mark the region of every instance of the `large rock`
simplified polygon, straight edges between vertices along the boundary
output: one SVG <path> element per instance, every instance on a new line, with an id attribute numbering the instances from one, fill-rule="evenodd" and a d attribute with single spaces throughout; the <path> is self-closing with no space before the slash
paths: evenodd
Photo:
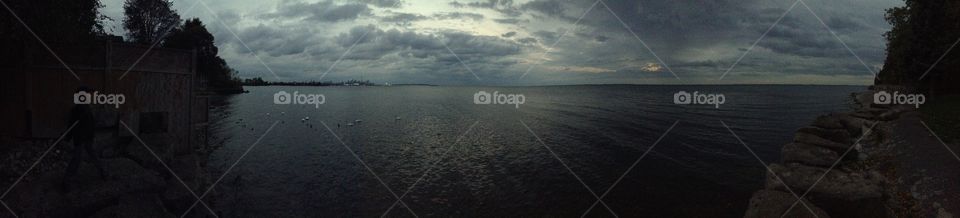
<path id="1" fill-rule="evenodd" d="M 849 149 L 853 145 L 849 144 L 845 144 L 829 140 L 813 134 L 802 132 L 797 132 L 793 141 L 806 144 L 813 145 L 829 149 L 842 153 Z"/>
<path id="2" fill-rule="evenodd" d="M 787 183 L 791 189 L 800 194 L 813 187 L 805 197 L 809 201 L 818 206 L 832 216 L 839 217 L 862 217 L 866 218 L 883 217 L 892 217 L 891 211 L 884 205 L 889 197 L 883 195 L 884 180 L 881 174 L 875 171 L 863 172 L 844 172 L 835 169 L 829 172 L 824 168 L 812 167 L 795 164 L 780 165 L 774 164 L 770 166 L 771 170 L 782 178 L 783 183 L 768 173 L 767 180 L 767 189 L 784 190 Z M 827 175 L 817 182 L 825 172 Z"/>
<path id="3" fill-rule="evenodd" d="M 859 111 L 848 114 L 850 115 L 850 116 L 863 119 L 872 120 L 878 120 L 878 115 L 869 112 L 863 111 Z"/>
<path id="4" fill-rule="evenodd" d="M 809 196 L 847 201 L 854 201 L 866 199 L 879 198 L 882 196 L 883 177 L 878 173 L 872 172 L 842 172 L 839 170 L 832 170 L 828 172 L 826 168 L 813 167 L 796 164 L 787 164 L 786 166 L 777 164 L 771 164 L 770 169 L 783 180 L 782 182 L 768 172 L 766 185 L 767 189 L 785 190 L 786 185 L 800 194 L 810 188 Z M 820 178 L 826 173 L 826 177 Z"/>
<path id="5" fill-rule="evenodd" d="M 845 129 L 846 127 L 841 121 L 839 117 L 843 115 L 835 114 L 830 114 L 826 115 L 821 115 L 816 118 L 812 124 L 812 126 L 828 129 Z"/>
<path id="6" fill-rule="evenodd" d="M 807 133 L 819 136 L 822 138 L 828 139 L 832 141 L 841 143 L 846 144 L 852 144 L 851 134 L 848 131 L 840 129 L 826 129 L 815 127 L 804 127 L 797 130 L 797 132 Z"/>
<path id="7" fill-rule="evenodd" d="M 906 112 L 914 111 L 917 109 L 916 106 L 912 105 L 898 105 L 892 107 L 888 110 L 878 115 L 878 118 L 881 120 L 888 121 L 896 119 L 900 117 L 900 115 Z"/>
<path id="8" fill-rule="evenodd" d="M 823 218 L 831 217 L 824 211 L 817 207 L 807 200 L 803 200 L 802 203 L 797 203 L 788 213 L 787 211 L 798 199 L 792 194 L 785 192 L 773 190 L 761 190 L 753 194 L 750 200 L 749 207 L 744 217 L 747 218 L 760 218 L 775 217 L 808 218 L 812 217 Z M 804 207 L 804 204 L 810 208 Z"/>
<path id="9" fill-rule="evenodd" d="M 848 115 L 849 114 L 838 114 L 837 118 L 838 118 L 841 123 L 847 128 L 852 135 L 861 135 L 866 132 L 866 130 L 872 126 L 876 121 L 869 120 Z"/>
<path id="10" fill-rule="evenodd" d="M 784 145 L 782 151 L 783 163 L 800 163 L 805 165 L 816 166 L 830 167 L 840 158 L 839 153 L 833 150 L 803 143 L 791 143 Z"/>
<path id="11" fill-rule="evenodd" d="M 875 91 L 869 90 L 868 91 L 864 91 L 855 93 L 852 94 L 854 98 L 855 103 L 860 104 L 860 108 L 870 108 L 876 106 L 872 103 L 874 103 L 873 94 L 874 96 Z"/>

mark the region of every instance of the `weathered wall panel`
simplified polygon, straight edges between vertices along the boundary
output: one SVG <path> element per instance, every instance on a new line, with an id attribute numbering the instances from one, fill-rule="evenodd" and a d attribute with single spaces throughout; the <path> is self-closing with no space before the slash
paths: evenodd
<path id="1" fill-rule="evenodd" d="M 199 111 L 190 107 L 196 102 L 193 92 L 194 57 L 191 51 L 154 48 L 137 63 L 138 58 L 148 50 L 146 46 L 107 42 L 102 44 L 63 46 L 56 46 L 54 50 L 59 58 L 68 64 L 70 71 L 45 49 L 27 49 L 24 53 L 25 60 L 19 65 L 7 65 L 0 67 L 0 72 L 8 78 L 0 81 L 0 99 L 4 104 L 0 112 L 3 122 L 13 124 L 0 126 L 0 136 L 26 138 L 58 138 L 70 124 L 68 114 L 73 105 L 73 92 L 81 84 L 104 94 L 124 94 L 125 103 L 118 108 L 111 105 L 93 105 L 98 121 L 98 128 L 113 129 L 120 135 L 130 135 L 118 122 L 122 121 L 139 134 L 141 113 L 161 112 L 165 114 L 166 131 L 140 136 L 146 138 L 169 138 L 169 144 L 155 146 L 165 146 L 176 152 L 186 152 L 190 150 L 190 132 L 196 122 L 190 120 Z M 79 82 L 70 72 L 80 77 Z"/>

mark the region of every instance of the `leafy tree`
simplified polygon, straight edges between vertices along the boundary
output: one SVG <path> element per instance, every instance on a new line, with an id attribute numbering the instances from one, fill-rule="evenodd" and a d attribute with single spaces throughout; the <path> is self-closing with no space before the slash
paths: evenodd
<path id="1" fill-rule="evenodd" d="M 150 44 L 163 40 L 166 33 L 180 24 L 181 20 L 179 15 L 171 7 L 172 3 L 168 0 L 126 0 L 124 4 L 124 12 L 125 18 L 123 22 L 124 29 L 127 29 L 129 39 L 135 43 Z"/>
<path id="2" fill-rule="evenodd" d="M 195 49 L 197 52 L 197 71 L 200 76 L 207 80 L 209 86 L 215 89 L 233 89 L 235 90 L 240 88 L 240 81 L 236 76 L 234 70 L 228 66 L 224 59 L 220 58 L 218 55 L 219 48 L 215 45 L 214 37 L 206 28 L 204 24 L 197 18 L 193 18 L 186 21 L 180 26 L 173 30 L 164 41 L 163 47 L 182 49 Z"/>
<path id="3" fill-rule="evenodd" d="M 887 21 L 892 25 L 892 29 L 885 35 L 888 41 L 887 50 L 887 58 L 883 69 L 877 77 L 876 84 L 887 85 L 902 85 L 919 87 L 923 91 L 937 93 L 960 93 L 960 87 L 955 84 L 960 81 L 960 75 L 954 70 L 960 67 L 960 48 L 955 48 L 949 53 L 945 53 L 960 37 L 960 1 L 952 0 L 905 0 L 905 6 L 888 9 L 886 15 Z"/>
<path id="4" fill-rule="evenodd" d="M 0 47 L 4 48 L 5 52 L 15 52 L 10 50 L 26 43 L 38 43 L 37 40 L 17 18 L 21 20 L 40 38 L 45 42 L 53 44 L 68 43 L 82 43 L 94 39 L 98 36 L 105 35 L 102 23 L 107 17 L 99 13 L 99 9 L 103 7 L 99 0 L 72 0 L 68 1 L 54 0 L 33 0 L 29 1 L 3 1 L 2 3 L 13 11 L 16 17 L 4 8 L 0 8 Z"/>

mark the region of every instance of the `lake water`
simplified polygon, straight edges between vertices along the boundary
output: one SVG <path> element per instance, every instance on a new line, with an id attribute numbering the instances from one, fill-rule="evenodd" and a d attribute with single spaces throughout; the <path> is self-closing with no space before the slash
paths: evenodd
<path id="1" fill-rule="evenodd" d="M 602 199 L 618 216 L 689 217 L 742 217 L 752 192 L 761 187 L 765 168 L 721 123 L 722 119 L 765 163 L 779 162 L 781 145 L 791 141 L 794 130 L 810 123 L 816 115 L 846 110 L 851 104 L 849 94 L 866 88 L 854 86 L 615 86 L 469 87 L 396 86 L 390 87 L 245 87 L 251 92 L 215 100 L 220 105 L 212 111 L 214 140 L 224 145 L 213 153 L 207 166 L 215 178 L 224 173 L 258 138 L 263 137 L 216 186 L 219 193 L 215 207 L 229 217 L 370 217 L 383 215 L 403 192 L 411 191 L 402 198 L 407 207 L 398 204 L 386 215 L 393 217 L 448 217 L 452 216 L 535 217 L 581 216 L 597 199 L 586 187 L 601 195 L 676 122 L 676 126 Z M 719 106 L 674 104 L 674 92 L 723 93 L 727 102 Z M 524 105 L 474 105 L 474 94 L 480 91 L 525 95 Z M 274 105 L 275 92 L 323 94 L 327 100 L 321 105 Z M 612 216 L 605 206 L 597 205 L 588 216 Z"/>

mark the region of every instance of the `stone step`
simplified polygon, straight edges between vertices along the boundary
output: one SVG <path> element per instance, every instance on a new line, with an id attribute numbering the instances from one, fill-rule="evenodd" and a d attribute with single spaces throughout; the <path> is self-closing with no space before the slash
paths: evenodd
<path id="1" fill-rule="evenodd" d="M 840 129 L 827 129 L 815 127 L 804 127 L 797 130 L 797 132 L 807 133 L 819 136 L 822 138 L 828 139 L 832 141 L 837 142 L 844 144 L 852 144 L 853 140 L 851 139 L 851 135 L 848 131 Z"/>
<path id="2" fill-rule="evenodd" d="M 856 112 L 850 113 L 850 116 L 854 117 L 859 118 L 870 120 L 878 120 L 877 116 L 868 112 L 863 111 L 860 111 Z"/>
<path id="3" fill-rule="evenodd" d="M 852 146 L 851 144 L 846 144 L 833 141 L 823 138 L 817 135 L 812 134 L 803 132 L 797 132 L 794 138 L 794 142 L 797 142 L 821 147 L 833 150 L 841 153 L 844 152 Z"/>
<path id="4" fill-rule="evenodd" d="M 776 164 L 771 164 L 769 169 L 783 180 L 782 182 L 768 172 L 766 186 L 767 189 L 783 190 L 788 186 L 797 193 L 802 193 L 813 186 L 808 196 L 815 198 L 819 198 L 835 199 L 845 201 L 854 201 L 866 199 L 880 198 L 882 194 L 883 177 L 878 173 L 874 172 L 843 172 L 835 169 L 828 172 L 826 168 L 814 167 L 797 164 L 788 164 L 784 165 Z M 818 181 L 824 173 L 828 173 L 822 179 Z"/>
<path id="5" fill-rule="evenodd" d="M 805 165 L 827 167 L 832 166 L 840 157 L 839 153 L 833 150 L 813 145 L 801 143 L 788 143 L 782 147 L 782 157 L 784 163 L 800 163 Z"/>
<path id="6" fill-rule="evenodd" d="M 841 120 L 839 114 L 830 114 L 826 115 L 821 115 L 816 118 L 812 124 L 812 126 L 828 129 L 845 129 L 847 128 Z"/>
<path id="7" fill-rule="evenodd" d="M 849 114 L 843 114 L 837 117 L 840 121 L 848 130 L 852 135 L 862 135 L 866 129 L 873 125 L 875 121 L 873 121 L 848 115 Z"/>
<path id="8" fill-rule="evenodd" d="M 754 193 L 750 200 L 748 209 L 744 217 L 749 218 L 785 217 L 796 218 L 827 218 L 831 217 L 826 212 L 812 204 L 812 203 L 804 199 L 802 204 L 798 202 L 788 213 L 787 211 L 798 199 L 793 195 L 787 192 L 772 190 L 761 190 Z M 804 204 L 808 206 L 810 210 L 807 209 Z"/>

